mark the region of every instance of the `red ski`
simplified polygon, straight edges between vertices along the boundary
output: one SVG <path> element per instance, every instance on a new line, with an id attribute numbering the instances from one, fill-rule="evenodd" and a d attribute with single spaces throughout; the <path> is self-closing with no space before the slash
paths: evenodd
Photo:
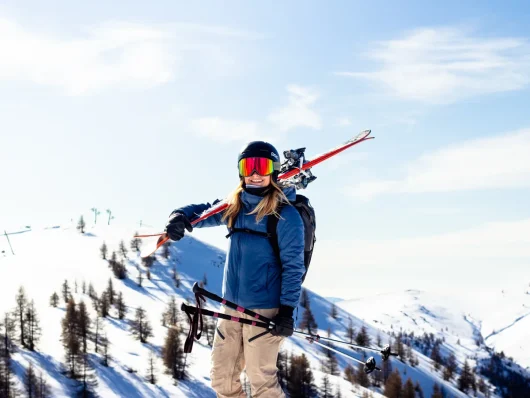
<path id="1" fill-rule="evenodd" d="M 278 181 L 284 181 L 293 183 L 298 188 L 303 190 L 314 178 L 309 170 L 314 166 L 357 144 L 374 138 L 369 136 L 372 130 L 365 130 L 358 135 L 339 146 L 313 158 L 313 160 L 305 161 L 304 148 L 299 149 L 292 151 L 285 151 L 284 155 L 289 156 L 282 165 L 282 170 L 278 177 Z M 223 201 L 218 204 L 205 211 L 200 217 L 190 223 L 194 225 L 210 217 L 223 211 L 230 205 Z M 137 238 L 159 236 L 156 246 L 150 253 L 141 257 L 149 257 L 155 252 L 165 243 L 170 239 L 165 233 L 157 233 L 159 234 L 139 235 L 134 236 Z M 299 162 L 298 166 L 295 162 Z"/>

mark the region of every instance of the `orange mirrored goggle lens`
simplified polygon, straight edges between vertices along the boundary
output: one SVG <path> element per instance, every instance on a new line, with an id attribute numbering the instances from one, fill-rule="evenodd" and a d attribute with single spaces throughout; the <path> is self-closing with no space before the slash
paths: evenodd
<path id="1" fill-rule="evenodd" d="M 259 157 L 248 157 L 240 160 L 239 165 L 239 175 L 244 177 L 248 177 L 252 175 L 254 171 L 259 175 L 264 176 L 271 175 L 274 171 L 274 163 L 271 159 Z"/>

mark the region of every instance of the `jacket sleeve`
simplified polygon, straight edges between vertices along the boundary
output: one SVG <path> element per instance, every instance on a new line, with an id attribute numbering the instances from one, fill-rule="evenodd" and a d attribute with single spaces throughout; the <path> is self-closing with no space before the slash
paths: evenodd
<path id="1" fill-rule="evenodd" d="M 221 201 L 218 199 L 211 204 L 210 203 L 200 204 L 193 204 L 182 207 L 177 209 L 172 212 L 170 216 L 175 213 L 181 213 L 185 215 L 192 222 L 196 219 L 206 210 L 219 203 Z M 215 226 L 226 225 L 226 221 L 222 221 L 222 217 L 223 213 L 221 212 L 213 215 L 202 221 L 193 226 L 194 228 L 213 227 Z"/>
<path id="2" fill-rule="evenodd" d="M 282 216 L 278 222 L 277 231 L 282 269 L 282 278 L 280 304 L 297 307 L 301 292 L 302 279 L 305 272 L 304 257 L 304 229 L 303 222 L 300 215 L 296 209 L 290 206 L 286 206 L 282 211 Z"/>

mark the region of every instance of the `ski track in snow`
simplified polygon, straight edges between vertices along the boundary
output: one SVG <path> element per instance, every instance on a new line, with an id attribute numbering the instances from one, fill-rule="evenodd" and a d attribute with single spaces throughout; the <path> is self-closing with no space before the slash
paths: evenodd
<path id="1" fill-rule="evenodd" d="M 511 328 L 519 322 L 526 318 L 526 317 L 530 315 L 530 311 L 529 313 L 523 315 L 515 319 L 513 322 L 506 326 L 498 330 L 491 333 L 487 336 L 485 338 L 486 342 L 490 337 L 498 335 L 507 330 Z"/>

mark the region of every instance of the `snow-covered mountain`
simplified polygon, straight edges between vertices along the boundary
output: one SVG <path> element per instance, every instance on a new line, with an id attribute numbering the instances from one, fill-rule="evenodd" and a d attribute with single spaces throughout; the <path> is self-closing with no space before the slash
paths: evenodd
<path id="1" fill-rule="evenodd" d="M 14 309 L 17 290 L 23 285 L 29 299 L 34 299 L 41 322 L 42 336 L 35 353 L 19 348 L 11 358 L 21 391 L 24 371 L 30 363 L 47 378 L 53 397 L 70 397 L 76 384 L 63 373 L 64 350 L 61 340 L 61 320 L 65 315 L 65 304 L 62 300 L 57 308 L 50 307 L 49 300 L 53 292 L 60 294 L 63 281 L 68 280 L 76 302 L 85 300 L 94 320 L 95 314 L 88 296 L 82 293 L 82 284 L 92 283 L 98 294 L 105 290 L 111 277 L 116 291 L 122 292 L 129 311 L 125 320 L 119 320 L 114 312 L 104 320 L 104 328 L 110 342 L 111 363 L 109 368 L 100 364 L 100 354 L 95 354 L 91 343 L 89 350 L 97 382 L 95 393 L 103 397 L 215 397 L 209 386 L 210 348 L 204 339 L 194 345 L 193 353 L 188 356 L 188 379 L 175 384 L 159 359 L 167 328 L 161 325 L 160 318 L 170 298 L 175 295 L 177 302 L 194 301 L 191 289 L 193 283 L 207 277 L 207 289 L 220 294 L 225 252 L 189 236 L 171 245 L 169 260 L 157 253 L 157 260 L 151 268 L 151 281 L 145 278 L 146 269 L 142 267 L 139 254 L 130 250 L 129 241 L 136 230 L 128 227 L 97 225 L 80 234 L 73 226 L 24 231 L 9 237 L 16 255 L 12 255 L 6 239 L 0 242 L 0 300 L 0 314 Z M 389 333 L 400 330 L 434 333 L 445 338 L 444 349 L 454 351 L 460 362 L 467 357 L 488 358 L 489 352 L 484 346 L 478 348 L 474 342 L 482 337 L 488 346 L 512 356 L 522 365 L 528 366 L 528 346 L 516 353 L 516 344 L 524 345 L 522 340 L 526 313 L 510 309 L 496 318 L 482 317 L 483 313 L 464 309 L 465 318 L 456 300 L 453 308 L 424 293 L 418 292 L 353 301 L 337 301 L 338 310 L 334 319 L 330 315 L 332 303 L 315 292 L 308 292 L 312 310 L 322 336 L 326 336 L 329 328 L 332 338 L 346 340 L 346 329 L 351 325 L 358 331 L 364 325 L 373 342 L 379 338 L 386 345 L 392 338 Z M 433 372 L 432 361 L 418 350 L 414 352 L 418 363 L 413 367 L 392 358 L 392 369 L 398 369 L 404 382 L 409 377 L 421 386 L 427 398 L 431 395 L 434 383 L 442 384 L 447 396 L 462 397 L 467 396 L 456 388 L 456 382 L 444 382 L 440 372 Z M 321 348 L 298 337 L 287 339 L 283 347 L 284 352 L 298 354 L 305 353 L 311 363 L 316 385 L 320 386 L 324 375 L 321 364 L 325 356 Z M 105 241 L 110 252 L 117 250 L 122 239 L 129 249 L 126 264 L 128 276 L 124 281 L 114 278 L 106 260 L 101 259 L 99 248 Z M 144 345 L 130 333 L 130 323 L 134 316 L 134 310 L 140 306 L 144 308 L 153 327 L 154 336 Z M 343 397 L 367 396 L 368 392 L 374 397 L 380 396 L 382 389 L 371 387 L 371 391 L 351 384 L 340 376 L 328 376 L 334 392 L 339 386 Z M 149 352 L 156 353 L 157 385 L 148 384 L 146 376 Z M 360 361 L 366 360 L 365 353 L 334 346 Z M 181 281 L 180 288 L 175 287 L 172 271 L 176 265 Z M 342 371 L 352 361 L 338 356 L 339 367 Z M 138 265 L 144 276 L 141 288 L 137 283 Z M 520 299 L 505 294 L 505 299 L 514 303 Z M 493 308 L 502 308 L 491 296 Z M 380 355 L 371 354 L 381 367 Z M 298 320 L 302 317 L 303 308 L 299 307 Z M 527 299 L 522 308 L 530 305 Z M 214 303 L 208 303 L 208 307 L 215 307 Z"/>

